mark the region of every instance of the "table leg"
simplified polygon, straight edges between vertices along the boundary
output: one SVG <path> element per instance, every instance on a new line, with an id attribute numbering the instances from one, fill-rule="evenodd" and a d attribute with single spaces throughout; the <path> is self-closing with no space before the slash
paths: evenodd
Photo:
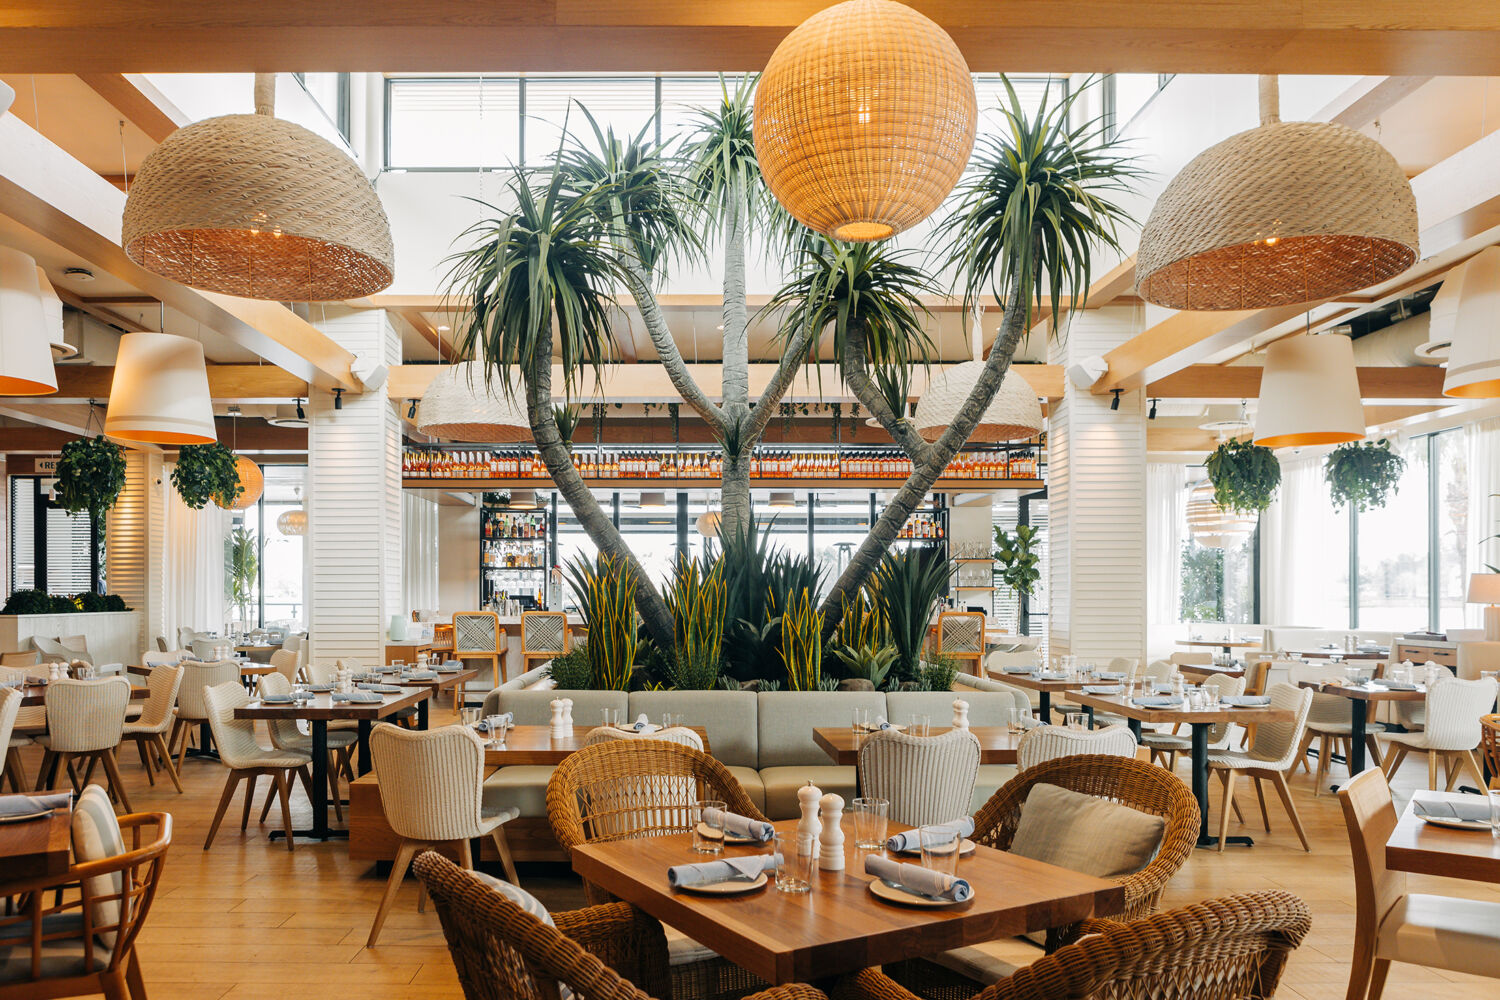
<path id="1" fill-rule="evenodd" d="M 1351 716 L 1351 729 L 1349 757 L 1347 763 L 1348 772 L 1351 779 L 1366 768 L 1366 750 L 1368 702 L 1358 699 L 1349 699 L 1352 707 Z"/>
<path id="2" fill-rule="evenodd" d="M 371 722 L 366 719 L 360 719 L 357 724 L 358 742 L 358 770 L 360 777 L 369 772 L 372 768 L 369 746 L 369 736 L 371 729 Z"/>
<path id="3" fill-rule="evenodd" d="M 1138 745 L 1140 744 L 1142 735 L 1142 725 L 1139 719 L 1127 718 L 1127 724 L 1128 728 Z"/>
<path id="4" fill-rule="evenodd" d="M 211 749 L 212 743 L 212 735 L 209 723 L 205 721 L 200 723 L 199 745 L 196 749 L 189 747 L 186 751 L 186 757 L 203 758 L 218 760 L 219 756 L 217 749 Z"/>
<path id="5" fill-rule="evenodd" d="M 1040 719 L 1043 724 L 1051 724 L 1050 697 L 1050 692 L 1044 690 L 1040 692 L 1039 715 Z"/>
<path id="6" fill-rule="evenodd" d="M 1095 709 L 1091 706 L 1085 706 L 1085 711 L 1087 716 L 1088 728 L 1091 730 L 1095 728 Z"/>
<path id="7" fill-rule="evenodd" d="M 310 722 L 311 730 L 311 787 L 309 795 L 312 812 L 312 828 L 293 831 L 294 836 L 321 841 L 348 836 L 347 830 L 330 829 L 328 822 L 328 760 L 327 721 L 313 718 Z M 273 840 L 283 836 L 283 831 L 277 830 L 269 835 Z"/>
<path id="8" fill-rule="evenodd" d="M 1192 788 L 1200 810 L 1200 831 L 1197 844 L 1200 848 L 1217 847 L 1218 839 L 1209 833 L 1207 738 L 1210 723 L 1192 723 L 1191 729 Z M 1253 839 L 1248 836 L 1232 836 L 1226 838 L 1226 845 L 1253 846 Z"/>
<path id="9" fill-rule="evenodd" d="M 425 698 L 418 703 L 418 729 L 424 731 L 429 728 L 429 705 L 430 699 Z"/>

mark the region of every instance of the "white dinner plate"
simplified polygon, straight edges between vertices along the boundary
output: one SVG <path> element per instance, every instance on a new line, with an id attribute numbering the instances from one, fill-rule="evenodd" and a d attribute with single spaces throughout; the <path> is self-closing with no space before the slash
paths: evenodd
<path id="1" fill-rule="evenodd" d="M 30 822 L 50 815 L 54 811 L 51 809 L 43 809 L 36 812 L 20 815 L 0 816 L 0 825 Z"/>
<path id="2" fill-rule="evenodd" d="M 976 843 L 965 837 L 961 842 L 960 851 L 960 857 L 965 857 L 970 855 L 976 850 Z M 921 852 L 919 847 L 909 848 L 891 853 L 910 856 L 919 856 Z"/>
<path id="3" fill-rule="evenodd" d="M 1424 816 L 1417 817 L 1430 825 L 1460 830 L 1480 832 L 1491 832 L 1491 825 L 1488 821 Z"/>
<path id="4" fill-rule="evenodd" d="M 767 875 L 763 870 L 754 880 L 748 881 L 733 880 L 715 883 L 691 885 L 678 885 L 678 889 L 702 895 L 739 895 L 755 891 L 764 887 L 770 881 Z"/>
<path id="5" fill-rule="evenodd" d="M 872 733 L 881 731 L 880 727 L 874 724 L 866 724 L 861 727 L 864 732 Z M 892 723 L 887 726 L 887 729 L 899 732 L 907 730 L 906 725 Z"/>
<path id="6" fill-rule="evenodd" d="M 954 901 L 918 895 L 888 884 L 883 880 L 878 878 L 868 883 L 870 892 L 879 898 L 896 904 L 924 908 L 938 908 L 961 905 Z"/>

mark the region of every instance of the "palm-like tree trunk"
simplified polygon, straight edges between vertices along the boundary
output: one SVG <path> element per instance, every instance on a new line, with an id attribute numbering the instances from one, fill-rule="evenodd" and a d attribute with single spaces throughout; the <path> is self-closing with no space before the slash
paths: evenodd
<path id="1" fill-rule="evenodd" d="M 721 487 L 722 516 L 721 533 L 732 535 L 740 533 L 751 518 L 750 483 L 750 456 L 753 443 L 745 431 L 750 418 L 749 381 L 748 309 L 746 300 L 745 245 L 744 221 L 746 212 L 741 193 L 731 185 L 726 210 L 723 236 L 724 272 L 722 361 L 723 415 L 726 426 L 720 436 L 724 449 L 724 471 Z"/>

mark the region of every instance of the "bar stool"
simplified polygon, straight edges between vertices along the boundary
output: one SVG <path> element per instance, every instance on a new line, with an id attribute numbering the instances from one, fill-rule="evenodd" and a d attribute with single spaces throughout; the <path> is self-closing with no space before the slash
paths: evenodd
<path id="1" fill-rule="evenodd" d="M 461 660 L 472 659 L 486 659 L 491 663 L 493 675 L 493 685 L 498 686 L 506 676 L 505 664 L 508 648 L 498 622 L 498 615 L 493 612 L 464 612 L 453 615 L 454 641 L 453 658 Z"/>
<path id="2" fill-rule="evenodd" d="M 966 671 L 979 676 L 984 652 L 984 631 L 985 617 L 982 613 L 949 611 L 940 613 L 937 631 L 937 654 L 958 660 L 962 664 L 972 664 Z"/>
<path id="3" fill-rule="evenodd" d="M 528 611 L 521 615 L 522 673 L 531 670 L 533 660 L 548 661 L 565 654 L 571 649 L 571 636 L 567 621 L 566 614 L 560 612 Z"/>

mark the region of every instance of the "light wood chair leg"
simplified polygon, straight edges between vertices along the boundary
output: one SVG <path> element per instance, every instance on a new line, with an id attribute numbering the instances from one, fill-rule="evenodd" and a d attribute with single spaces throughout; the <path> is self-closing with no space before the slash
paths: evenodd
<path id="1" fill-rule="evenodd" d="M 1270 777 L 1280 796 L 1296 833 L 1305 851 L 1310 852 L 1311 848 L 1308 839 L 1286 782 L 1284 773 L 1277 771 L 1272 771 Z"/>
<path id="2" fill-rule="evenodd" d="M 1224 786 L 1222 799 L 1219 836 L 1217 850 L 1222 853 L 1224 849 L 1228 831 L 1230 811 L 1234 804 L 1233 790 L 1237 774 L 1234 770 L 1224 769 L 1219 772 Z"/>
<path id="3" fill-rule="evenodd" d="M 336 761 L 331 761 L 327 771 L 327 777 L 330 795 L 330 801 L 335 810 L 337 821 L 343 822 L 343 817 L 340 790 L 338 779 L 338 766 Z M 313 796 L 309 793 L 310 801 Z"/>
<path id="4" fill-rule="evenodd" d="M 54 752 L 49 749 L 44 749 L 41 763 L 38 774 L 38 778 L 33 791 L 42 791 L 46 787 L 49 769 L 54 764 L 56 756 Z"/>
<path id="5" fill-rule="evenodd" d="M 1325 734 L 1320 737 L 1318 756 L 1318 763 L 1314 779 L 1314 793 L 1315 797 L 1320 795 L 1328 779 L 1332 741 L 1329 736 Z"/>
<path id="6" fill-rule="evenodd" d="M 268 786 L 258 818 L 258 823 L 264 824 L 268 817 L 270 809 L 276 798 L 276 787 L 273 781 L 270 786 Z"/>
<path id="7" fill-rule="evenodd" d="M 279 770 L 275 772 L 274 777 L 279 796 L 283 822 L 283 826 L 288 852 L 294 851 L 295 841 L 290 813 L 289 794 L 290 773 L 286 771 Z"/>
<path id="8" fill-rule="evenodd" d="M 248 826 L 249 815 L 253 805 L 253 797 L 260 775 L 260 771 L 248 771 L 246 775 L 247 786 L 244 798 L 241 831 L 244 832 Z M 263 822 L 264 812 L 261 817 Z"/>
<path id="9" fill-rule="evenodd" d="M 1382 764 L 1382 755 L 1380 749 L 1379 741 L 1371 734 L 1367 734 L 1365 738 L 1366 745 L 1370 760 L 1379 768 Z"/>
<path id="10" fill-rule="evenodd" d="M 154 769 L 152 763 L 148 758 L 146 745 L 144 741 L 139 739 L 132 739 L 132 742 L 136 745 L 142 766 L 148 778 L 148 783 L 154 787 Z"/>
<path id="11" fill-rule="evenodd" d="M 382 896 L 367 942 L 366 947 L 375 947 L 382 928 L 408 869 L 420 845 L 410 841 L 403 840 L 398 847 L 386 888 Z"/>
<path id="12" fill-rule="evenodd" d="M 102 763 L 110 784 L 117 796 L 122 807 L 127 814 L 133 811 L 130 805 L 127 792 L 119 770 L 115 751 L 111 748 L 103 751 L 100 755 Z"/>
<path id="13" fill-rule="evenodd" d="M 1267 806 L 1264 793 L 1261 776 L 1255 775 L 1252 778 L 1260 810 L 1262 817 L 1264 830 L 1269 833 L 1270 829 Z"/>
<path id="14" fill-rule="evenodd" d="M 491 831 L 491 837 L 494 842 L 507 878 L 513 884 L 519 886 L 519 881 L 511 851 L 508 844 L 508 840 L 503 824 Z"/>
<path id="15" fill-rule="evenodd" d="M 230 769 L 227 775 L 225 785 L 213 820 L 204 844 L 204 851 L 208 850 L 215 836 L 236 788 L 241 778 L 241 773 Z"/>
<path id="16" fill-rule="evenodd" d="M 1428 786 L 1429 790 L 1436 790 L 1437 786 L 1437 755 L 1429 749 L 1426 753 L 1428 768 Z"/>
<path id="17" fill-rule="evenodd" d="M 1307 755 L 1312 742 L 1317 734 L 1309 728 L 1305 732 L 1290 774 L 1294 775 L 1299 767 L 1310 772 L 1312 768 L 1308 761 Z"/>
<path id="18" fill-rule="evenodd" d="M 1486 783 L 1481 769 L 1472 751 L 1456 751 L 1459 761 L 1458 773 L 1466 769 L 1474 777 L 1477 788 L 1483 792 L 1486 788 Z"/>
<path id="19" fill-rule="evenodd" d="M 173 762 L 169 748 L 162 734 L 157 732 L 151 736 L 151 741 L 162 768 L 168 775 L 178 793 L 183 793 L 179 774 Z"/>

